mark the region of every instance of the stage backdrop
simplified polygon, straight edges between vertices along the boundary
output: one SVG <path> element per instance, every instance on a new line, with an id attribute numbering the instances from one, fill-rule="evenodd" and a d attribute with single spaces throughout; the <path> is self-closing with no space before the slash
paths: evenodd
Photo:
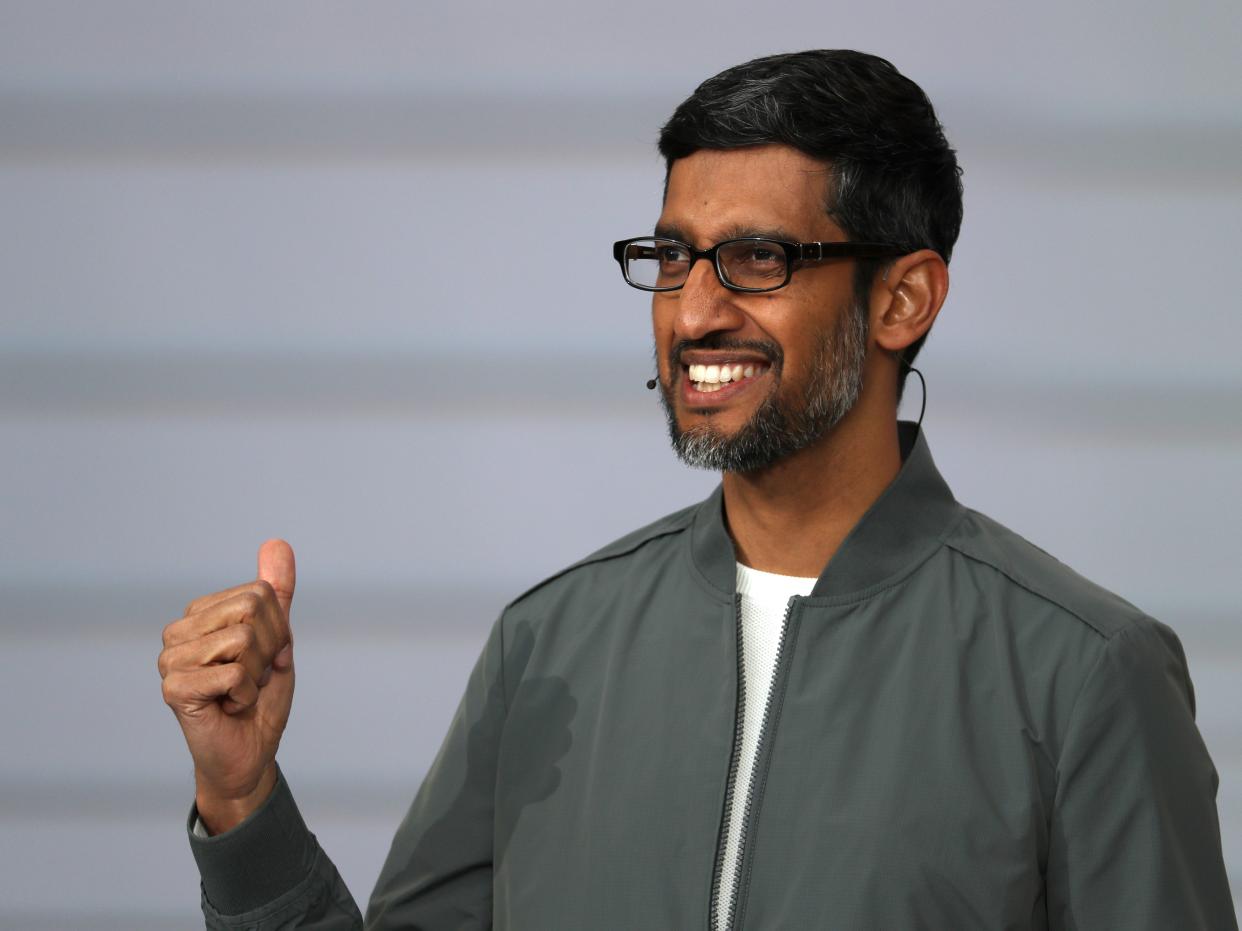
<path id="1" fill-rule="evenodd" d="M 886 55 L 930 92 L 965 165 L 966 215 L 948 304 L 922 358 L 930 390 L 925 428 L 955 493 L 1179 631 L 1197 688 L 1200 726 L 1221 775 L 1219 809 L 1234 889 L 1242 888 L 1242 642 L 1238 613 L 1242 316 L 1235 277 L 1242 234 L 1242 72 L 1238 5 L 1224 2 L 1001 5 L 975 0 L 937 4 L 713 3 L 263 4 L 0 2 L 0 855 L 0 927 L 169 930 L 197 925 L 197 878 L 182 830 L 192 791 L 189 761 L 154 668 L 161 628 L 194 596 L 252 578 L 255 547 L 269 535 L 287 536 L 298 552 L 298 695 L 281 758 L 306 815 L 358 897 L 365 901 L 393 831 L 437 746 L 486 630 L 504 603 L 538 579 L 635 526 L 707 494 L 716 479 L 681 468 L 669 453 L 649 377 L 648 300 L 623 285 L 609 254 L 612 240 L 650 230 L 658 209 L 663 170 L 653 147 L 658 125 L 701 78 L 754 55 L 815 45 L 858 47 Z"/>

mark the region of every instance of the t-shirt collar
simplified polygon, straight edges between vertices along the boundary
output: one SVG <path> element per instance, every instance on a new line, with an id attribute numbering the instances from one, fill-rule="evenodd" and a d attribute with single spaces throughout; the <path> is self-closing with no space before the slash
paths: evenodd
<path id="1" fill-rule="evenodd" d="M 858 595 L 907 571 L 939 547 L 941 535 L 963 511 L 935 466 L 923 431 L 912 422 L 900 421 L 898 427 L 903 464 L 897 476 L 851 530 L 818 579 L 810 597 L 838 597 Z M 723 490 L 720 486 L 698 507 L 691 534 L 692 557 L 699 570 L 712 586 L 732 596 L 736 580 L 736 555 L 723 521 Z"/>

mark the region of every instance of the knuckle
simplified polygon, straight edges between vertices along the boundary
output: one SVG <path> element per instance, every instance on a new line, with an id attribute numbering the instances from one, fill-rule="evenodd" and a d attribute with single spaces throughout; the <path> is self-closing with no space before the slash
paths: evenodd
<path id="1" fill-rule="evenodd" d="M 237 688 L 242 685 L 247 675 L 243 666 L 238 663 L 231 663 L 221 667 L 221 676 L 224 684 L 229 691 Z"/>
<path id="2" fill-rule="evenodd" d="M 216 631 L 211 635 L 210 652 L 212 661 L 217 662 L 232 660 L 238 660 L 245 656 L 247 652 L 253 649 L 254 642 L 253 629 L 246 623 L 229 625 Z"/>
<path id="3" fill-rule="evenodd" d="M 257 646 L 257 635 L 255 630 L 251 625 L 245 624 L 240 625 L 236 625 L 234 636 L 241 651 L 246 652 L 252 651 Z"/>
<path id="4" fill-rule="evenodd" d="M 261 606 L 266 609 L 274 608 L 278 603 L 275 590 L 271 584 L 265 580 L 259 579 L 254 582 L 251 590 L 256 596 Z"/>
<path id="5" fill-rule="evenodd" d="M 162 679 L 161 690 L 162 696 L 165 703 L 171 705 L 175 704 L 179 697 L 179 693 L 175 677 L 170 676 Z"/>
<path id="6" fill-rule="evenodd" d="M 241 593 L 243 617 L 252 617 L 257 616 L 263 611 L 264 605 L 264 597 L 262 592 L 253 588 Z"/>

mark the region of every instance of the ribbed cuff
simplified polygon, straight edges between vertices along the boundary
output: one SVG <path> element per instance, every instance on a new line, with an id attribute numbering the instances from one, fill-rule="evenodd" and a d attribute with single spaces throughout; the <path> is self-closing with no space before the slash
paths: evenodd
<path id="1" fill-rule="evenodd" d="M 284 778 L 280 773 L 275 788 L 264 804 L 243 822 L 227 832 L 206 838 L 196 836 L 193 829 L 198 817 L 197 808 L 192 806 L 187 823 L 190 845 L 199 869 L 204 894 L 213 907 L 223 915 L 236 915 L 253 910 L 279 897 L 304 881 L 311 871 L 317 849 L 317 843 L 305 824 Z"/>

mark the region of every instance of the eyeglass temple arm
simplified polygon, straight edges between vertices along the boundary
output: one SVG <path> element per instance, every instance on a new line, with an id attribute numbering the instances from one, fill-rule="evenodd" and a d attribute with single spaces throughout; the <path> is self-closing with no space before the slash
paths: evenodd
<path id="1" fill-rule="evenodd" d="M 902 250 L 894 244 L 858 242 L 847 241 L 845 242 L 810 242 L 798 244 L 800 261 L 816 261 L 836 257 L 850 257 L 867 258 L 892 257 L 902 254 Z"/>

